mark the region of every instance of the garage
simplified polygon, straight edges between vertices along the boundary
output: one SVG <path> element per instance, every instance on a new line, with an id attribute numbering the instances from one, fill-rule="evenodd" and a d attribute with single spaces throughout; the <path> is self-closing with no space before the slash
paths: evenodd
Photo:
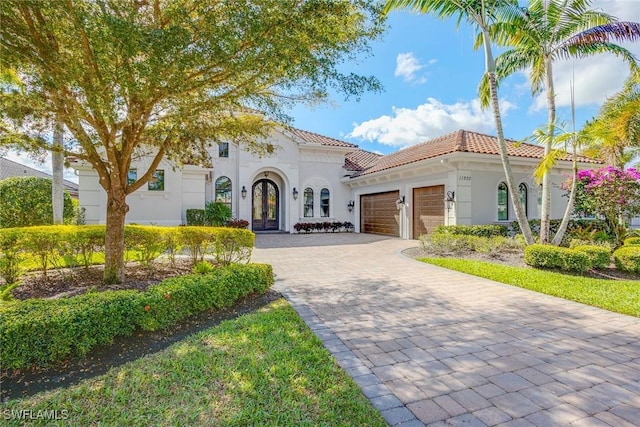
<path id="1" fill-rule="evenodd" d="M 399 237 L 399 213 L 396 203 L 399 197 L 399 191 L 392 191 L 380 193 L 362 195 L 360 199 L 361 207 L 360 211 L 361 213 L 361 232 L 365 233 L 378 234 Z"/>
<path id="2" fill-rule="evenodd" d="M 444 208 L 445 188 L 443 184 L 438 186 L 422 187 L 413 189 L 413 238 L 418 239 L 420 235 L 432 233 L 437 226 L 444 225 Z"/>

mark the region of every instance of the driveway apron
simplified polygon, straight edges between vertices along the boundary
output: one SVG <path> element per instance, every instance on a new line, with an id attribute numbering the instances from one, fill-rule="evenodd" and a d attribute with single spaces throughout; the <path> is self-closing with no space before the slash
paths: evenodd
<path id="1" fill-rule="evenodd" d="M 640 319 L 615 313 L 422 263 L 400 254 L 403 249 L 417 246 L 418 242 L 361 234 L 328 234 L 308 235 L 266 234 L 257 236 L 252 261 L 271 263 L 277 276 L 275 288 L 287 298 L 344 370 L 349 373 L 390 425 L 541 426 L 640 426 Z"/>

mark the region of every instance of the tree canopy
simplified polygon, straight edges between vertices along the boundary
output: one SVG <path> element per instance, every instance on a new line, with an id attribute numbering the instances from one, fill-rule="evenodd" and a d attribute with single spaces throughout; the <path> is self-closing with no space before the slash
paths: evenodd
<path id="1" fill-rule="evenodd" d="M 64 125 L 71 137 L 65 142 L 65 152 L 93 166 L 107 195 L 107 262 L 104 279 L 115 282 L 123 278 L 122 233 L 127 206 L 124 198 L 147 182 L 164 157 L 178 164 L 208 162 L 207 147 L 221 140 L 234 141 L 260 152 L 271 148 L 260 141 L 272 122 L 264 118 L 286 120 L 286 108 L 296 102 L 325 100 L 331 90 L 356 97 L 366 91 L 381 89 L 376 78 L 342 73 L 339 65 L 368 51 L 369 43 L 385 30 L 379 7 L 366 0 L 245 0 L 223 1 L 171 0 L 73 0 L 46 2 L 38 0 L 7 0 L 0 2 L 0 66 L 17 70 L 20 84 L 4 84 L 0 100 L 0 140 L 25 147 L 51 149 L 51 141 L 42 136 L 51 130 L 54 117 Z M 144 155 L 152 157 L 148 171 L 138 174 L 137 182 L 127 183 L 127 173 L 133 160 Z"/>

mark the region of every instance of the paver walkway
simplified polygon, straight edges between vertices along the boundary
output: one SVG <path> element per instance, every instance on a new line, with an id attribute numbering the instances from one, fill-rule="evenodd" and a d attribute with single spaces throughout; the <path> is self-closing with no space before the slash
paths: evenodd
<path id="1" fill-rule="evenodd" d="M 277 276 L 276 289 L 282 292 L 391 425 L 540 426 L 640 426 L 640 319 L 622 315 L 421 263 L 399 254 L 402 249 L 415 246 L 418 242 L 356 234 L 318 235 L 258 235 L 253 260 L 271 263 Z"/>

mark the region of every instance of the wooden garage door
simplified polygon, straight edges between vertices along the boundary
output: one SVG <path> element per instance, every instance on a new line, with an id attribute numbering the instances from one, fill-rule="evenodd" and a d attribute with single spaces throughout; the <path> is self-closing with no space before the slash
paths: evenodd
<path id="1" fill-rule="evenodd" d="M 436 227 L 444 224 L 445 204 L 444 200 L 445 194 L 444 185 L 427 187 L 414 188 L 413 193 L 413 238 L 416 239 L 421 235 L 433 232 Z"/>
<path id="2" fill-rule="evenodd" d="M 360 200 L 361 204 L 361 232 L 367 233 L 387 235 L 397 237 L 399 236 L 399 212 L 397 208 L 396 203 L 399 197 L 399 191 L 388 192 L 365 195 L 362 195 Z"/>

